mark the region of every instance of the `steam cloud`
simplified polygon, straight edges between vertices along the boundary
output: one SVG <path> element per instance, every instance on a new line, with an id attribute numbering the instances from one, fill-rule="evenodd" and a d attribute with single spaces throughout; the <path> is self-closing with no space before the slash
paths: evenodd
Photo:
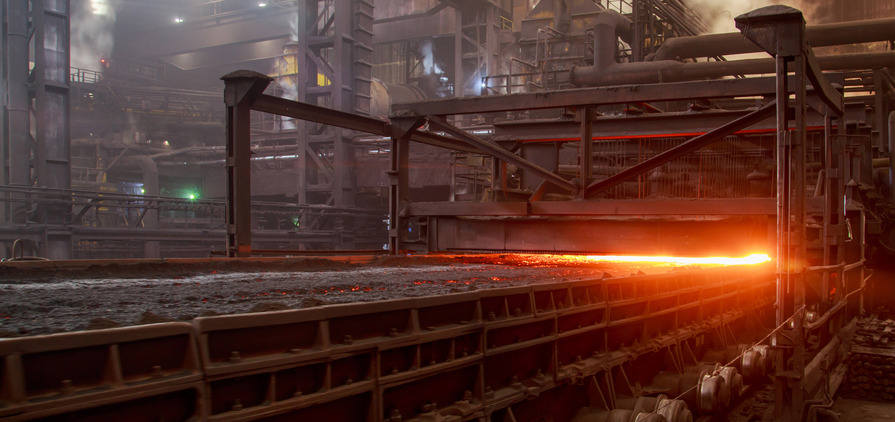
<path id="1" fill-rule="evenodd" d="M 688 0 L 687 2 L 697 13 L 701 13 L 704 20 L 708 22 L 713 33 L 736 32 L 734 18 L 742 14 L 765 6 L 783 4 L 793 7 L 802 11 L 809 25 L 818 17 L 818 4 L 814 4 L 808 0 Z"/>
<path id="2" fill-rule="evenodd" d="M 443 74 L 444 72 L 435 61 L 434 54 L 434 46 L 430 40 L 425 40 L 420 44 L 419 51 L 423 58 L 422 62 L 424 74 L 428 75 L 433 74 Z"/>
<path id="3" fill-rule="evenodd" d="M 80 0 L 72 2 L 71 43 L 71 66 L 91 70 L 100 70 L 100 59 L 112 56 L 114 45 L 114 39 L 113 32 L 116 19 L 115 2 L 118 0 Z"/>

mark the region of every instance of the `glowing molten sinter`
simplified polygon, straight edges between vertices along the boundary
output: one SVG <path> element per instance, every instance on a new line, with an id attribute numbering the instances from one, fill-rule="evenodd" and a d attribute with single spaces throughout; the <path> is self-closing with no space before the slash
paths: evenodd
<path id="1" fill-rule="evenodd" d="M 644 262 L 673 265 L 749 265 L 763 263 L 771 260 L 770 256 L 766 254 L 752 254 L 748 256 L 739 258 L 725 257 L 681 257 L 659 256 L 615 256 L 611 255 L 601 256 L 588 256 L 584 257 L 587 261 L 619 262 Z"/>

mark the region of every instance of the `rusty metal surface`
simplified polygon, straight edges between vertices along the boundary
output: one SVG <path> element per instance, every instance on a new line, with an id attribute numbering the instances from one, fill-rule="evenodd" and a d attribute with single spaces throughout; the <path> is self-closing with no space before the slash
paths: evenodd
<path id="1" fill-rule="evenodd" d="M 596 374 L 614 379 L 646 377 L 637 370 L 625 376 L 623 365 L 690 341 L 698 348 L 702 338 L 773 302 L 773 266 L 767 265 L 720 268 L 485 290 L 432 297 L 254 314 L 198 318 L 190 324 L 176 323 L 35 337 L 0 341 L 4 364 L 0 373 L 0 415 L 11 421 L 61 416 L 81 420 L 120 420 L 150 414 L 149 420 L 253 421 L 258 420 L 397 420 L 433 417 L 459 421 L 480 418 Z"/>
<path id="2" fill-rule="evenodd" d="M 395 417 L 412 418 L 436 411 L 463 420 L 481 416 L 572 380 L 587 376 L 693 335 L 770 302 L 772 286 L 768 265 L 763 267 L 586 281 L 465 293 L 421 300 L 410 299 L 362 305 L 331 306 L 315 311 L 289 311 L 265 314 L 200 318 L 195 321 L 202 357 L 210 385 L 211 420 L 247 420 L 293 409 L 310 408 L 322 401 L 358 396 L 375 418 Z M 221 394 L 215 392 L 216 385 L 231 387 Z M 276 397 L 272 402 L 265 402 L 262 397 Z"/>
<path id="3" fill-rule="evenodd" d="M 533 216 L 529 218 L 512 218 L 496 221 L 459 217 L 431 217 L 429 222 L 430 238 L 430 249 L 437 251 L 468 250 L 491 251 L 538 251 L 556 253 L 584 252 L 596 254 L 647 254 L 673 256 L 744 256 L 769 249 L 767 216 L 733 216 L 729 218 L 700 217 L 691 219 L 676 217 L 651 219 L 634 216 L 621 216 L 608 219 L 589 219 L 585 217 L 557 217 Z M 723 233 L 728 242 L 718 242 L 718 233 Z"/>
<path id="4" fill-rule="evenodd" d="M 65 414 L 76 420 L 90 420 L 99 415 L 134 415 L 138 408 L 164 419 L 183 420 L 200 415 L 203 376 L 192 328 L 188 323 L 168 323 L 145 326 L 60 334 L 0 341 L 0 355 L 2 361 L 0 400 L 0 415 L 12 420 L 27 420 Z M 149 410 L 163 403 L 168 406 Z"/>

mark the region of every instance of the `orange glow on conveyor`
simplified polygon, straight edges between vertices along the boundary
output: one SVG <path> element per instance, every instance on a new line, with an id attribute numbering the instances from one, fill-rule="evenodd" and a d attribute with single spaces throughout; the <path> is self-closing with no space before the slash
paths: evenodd
<path id="1" fill-rule="evenodd" d="M 689 265 L 718 265 L 722 266 L 735 265 L 752 265 L 770 261 L 771 259 L 769 255 L 756 253 L 745 257 L 736 258 L 730 257 L 681 257 L 659 256 L 626 256 L 614 255 L 582 256 L 566 255 L 561 258 L 567 260 L 585 262 L 616 262 L 649 263 L 684 266 Z"/>

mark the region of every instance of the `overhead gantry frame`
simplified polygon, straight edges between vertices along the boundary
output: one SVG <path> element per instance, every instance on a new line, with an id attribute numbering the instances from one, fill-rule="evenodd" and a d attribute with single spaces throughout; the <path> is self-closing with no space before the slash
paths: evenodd
<path id="1" fill-rule="evenodd" d="M 847 244 L 846 218 L 862 219 L 860 206 L 845 209 L 847 171 L 854 171 L 845 167 L 844 100 L 841 90 L 827 82 L 804 36 L 805 24 L 800 11 L 788 8 L 771 7 L 738 17 L 737 24 L 747 37 L 776 58 L 776 77 L 588 88 L 555 92 L 440 100 L 395 106 L 391 123 L 262 94 L 270 79 L 263 75 L 242 71 L 225 76 L 228 111 L 228 161 L 230 193 L 228 200 L 228 250 L 233 257 L 250 252 L 250 231 L 245 216 L 248 212 L 247 182 L 240 173 L 248 168 L 248 112 L 256 110 L 391 138 L 392 144 L 389 248 L 393 254 L 402 251 L 402 234 L 406 218 L 413 215 L 489 216 L 602 215 L 776 215 L 775 237 L 777 265 L 777 324 L 781 327 L 772 344 L 777 371 L 776 417 L 781 420 L 800 421 L 805 403 L 832 381 L 826 378 L 821 363 L 835 357 L 837 337 L 848 316 L 860 312 L 863 287 L 863 239 Z M 569 194 L 585 200 L 601 190 L 767 119 L 776 116 L 777 199 L 752 199 L 679 201 L 669 200 L 540 202 L 540 187 L 527 202 L 466 203 L 409 203 L 408 198 L 409 143 L 413 142 L 486 155 L 521 168 Z M 591 159 L 579 159 L 578 180 L 568 180 L 497 142 L 482 139 L 452 124 L 446 116 L 528 109 L 568 108 L 577 110 L 580 139 L 593 139 L 592 112 L 597 105 L 653 102 L 700 98 L 726 98 L 744 96 L 765 97 L 764 104 L 684 143 L 609 178 L 596 181 L 588 171 L 593 165 L 586 141 L 579 146 L 580 155 Z M 824 169 L 822 214 L 823 226 L 823 251 L 821 259 L 807 257 L 805 177 L 808 107 L 824 116 Z M 820 335 L 824 347 L 810 352 L 806 347 L 807 335 Z"/>

